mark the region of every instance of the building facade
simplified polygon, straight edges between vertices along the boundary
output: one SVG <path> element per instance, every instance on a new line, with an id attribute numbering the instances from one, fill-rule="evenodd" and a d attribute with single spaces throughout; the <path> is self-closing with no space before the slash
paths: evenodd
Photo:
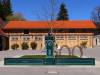
<path id="1" fill-rule="evenodd" d="M 12 50 L 12 45 L 17 44 L 19 45 L 18 50 L 22 50 L 22 44 L 24 43 L 28 43 L 26 44 L 30 47 L 27 49 L 32 50 L 31 43 L 34 42 L 37 44 L 36 49 L 37 50 L 44 50 L 45 48 L 45 35 L 47 35 L 49 31 L 50 33 L 50 28 L 52 28 L 53 34 L 55 37 L 55 45 L 58 47 L 63 47 L 61 46 L 66 45 L 70 47 L 71 48 L 72 48 L 77 45 L 79 45 L 84 41 L 88 42 L 87 43 L 87 47 L 88 47 L 92 48 L 93 46 L 93 38 L 94 34 L 93 32 L 95 28 L 96 30 L 96 26 L 90 21 L 55 21 L 51 22 L 41 21 L 12 21 L 8 23 L 4 28 L 5 33 L 9 36 L 9 50 Z"/>
<path id="2" fill-rule="evenodd" d="M 100 47 L 100 35 L 95 35 L 93 41 L 94 47 Z"/>

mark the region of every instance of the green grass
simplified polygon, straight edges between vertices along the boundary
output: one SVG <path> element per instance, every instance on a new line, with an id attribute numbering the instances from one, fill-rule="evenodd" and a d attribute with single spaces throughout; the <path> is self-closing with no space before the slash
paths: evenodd
<path id="1" fill-rule="evenodd" d="M 57 55 L 59 56 L 55 56 L 55 58 L 78 58 L 78 56 L 74 56 L 66 55 Z"/>
<path id="2" fill-rule="evenodd" d="M 25 55 L 20 58 L 46 58 L 46 55 Z"/>
<path id="3" fill-rule="evenodd" d="M 19 58 L 46 58 L 46 55 L 24 55 Z M 57 55 L 59 56 L 55 56 L 55 58 L 78 58 L 78 56 L 74 56 L 64 55 Z"/>

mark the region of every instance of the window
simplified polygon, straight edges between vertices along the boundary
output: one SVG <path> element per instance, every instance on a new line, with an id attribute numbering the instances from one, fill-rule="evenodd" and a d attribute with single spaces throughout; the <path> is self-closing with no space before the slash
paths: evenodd
<path id="1" fill-rule="evenodd" d="M 76 40 L 76 36 L 74 35 L 69 35 L 68 38 L 68 40 Z"/>
<path id="2" fill-rule="evenodd" d="M 23 36 L 23 40 L 25 41 L 29 41 L 30 40 L 29 36 Z"/>
<path id="3" fill-rule="evenodd" d="M 64 40 L 64 36 L 62 35 L 56 35 L 56 40 Z"/>
<path id="4" fill-rule="evenodd" d="M 18 39 L 18 37 L 16 36 L 11 36 L 11 41 L 17 41 Z"/>
<path id="5" fill-rule="evenodd" d="M 89 38 L 85 35 L 81 35 L 80 38 L 80 40 L 87 40 Z"/>
<path id="6" fill-rule="evenodd" d="M 42 36 L 36 35 L 35 38 L 36 41 L 39 41 L 43 39 Z"/>

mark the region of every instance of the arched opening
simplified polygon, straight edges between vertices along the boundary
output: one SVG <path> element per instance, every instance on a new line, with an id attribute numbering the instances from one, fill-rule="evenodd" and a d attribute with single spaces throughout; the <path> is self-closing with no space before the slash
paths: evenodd
<path id="1" fill-rule="evenodd" d="M 72 52 L 72 56 L 76 55 L 75 54 L 75 50 L 78 50 L 75 48 L 78 48 L 80 52 L 80 55 L 78 56 L 82 57 L 83 55 L 83 51 L 81 47 L 79 46 L 75 46 L 74 48 L 73 46 Z"/>
<path id="2" fill-rule="evenodd" d="M 67 45 L 63 45 L 60 49 L 59 51 L 59 55 L 61 55 L 61 51 L 64 49 L 68 50 L 68 55 L 71 55 L 71 51 L 69 47 Z"/>

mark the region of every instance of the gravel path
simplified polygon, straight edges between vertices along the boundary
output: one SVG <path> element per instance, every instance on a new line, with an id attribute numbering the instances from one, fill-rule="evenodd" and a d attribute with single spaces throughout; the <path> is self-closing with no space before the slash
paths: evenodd
<path id="1" fill-rule="evenodd" d="M 32 67 L 33 66 L 29 67 L 25 68 L 26 67 L 23 68 L 19 67 L 21 68 L 18 67 L 14 68 L 12 67 L 0 68 L 0 75 L 100 75 L 100 68 L 80 68 L 82 67 L 78 68 L 75 68 L 67 66 L 34 66 Z"/>

